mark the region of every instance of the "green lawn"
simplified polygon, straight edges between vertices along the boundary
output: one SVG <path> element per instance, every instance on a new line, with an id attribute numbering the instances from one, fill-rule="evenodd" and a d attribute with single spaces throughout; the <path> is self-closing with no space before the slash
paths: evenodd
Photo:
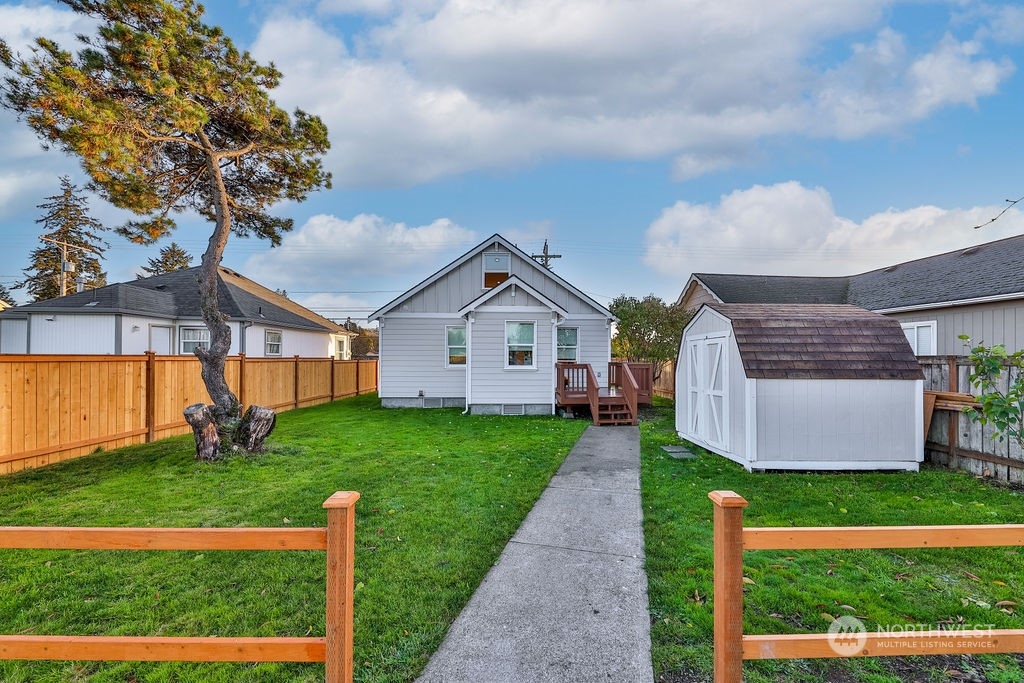
<path id="1" fill-rule="evenodd" d="M 359 490 L 356 539 L 355 666 L 358 681 L 409 681 L 417 675 L 585 427 L 585 422 L 554 418 L 462 416 L 458 410 L 381 410 L 374 395 L 282 414 L 267 453 L 205 466 L 194 461 L 191 436 L 104 453 L 0 479 L 0 525 L 129 526 L 325 526 L 322 502 L 336 490 Z M 325 569 L 323 552 L 224 552 L 0 551 L 0 633 L 229 636 L 302 636 L 323 634 Z M 45 662 L 0 662 L 0 679 L 5 683 L 167 681 L 264 681 L 268 683 L 323 680 L 323 665 Z"/>
<path id="2" fill-rule="evenodd" d="M 786 526 L 919 525 L 1024 523 L 1024 497 L 1021 492 L 998 487 L 962 473 L 928 468 L 918 473 L 802 474 L 751 474 L 724 458 L 696 449 L 700 457 L 688 460 L 670 458 L 659 446 L 678 443 L 670 405 L 662 402 L 642 426 L 642 479 L 645 538 L 652 621 L 652 648 L 656 678 L 661 681 L 710 681 L 712 649 L 712 505 L 706 494 L 714 489 L 734 490 L 750 502 L 745 514 L 746 526 Z M 1024 548 L 966 548 L 920 551 L 761 551 L 745 553 L 745 633 L 825 632 L 832 617 L 848 614 L 861 618 L 870 632 L 881 626 L 923 624 L 928 627 L 994 624 L 994 628 L 1024 628 Z M 753 662 L 743 666 L 747 682 L 860 681 L 873 683 L 911 681 L 1024 681 L 1024 657 L 1007 656 L 939 657 Z"/>

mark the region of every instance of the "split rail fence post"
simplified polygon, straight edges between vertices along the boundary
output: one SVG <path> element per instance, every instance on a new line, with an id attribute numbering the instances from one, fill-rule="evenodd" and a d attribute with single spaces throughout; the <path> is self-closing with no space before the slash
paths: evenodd
<path id="1" fill-rule="evenodd" d="M 713 651 L 714 683 L 742 683 L 743 639 L 743 511 L 749 503 L 741 496 L 732 491 L 712 491 L 707 495 L 714 503 L 713 531 L 714 553 L 714 593 L 713 597 L 714 639 Z"/>
<path id="2" fill-rule="evenodd" d="M 326 614 L 325 651 L 325 683 L 353 683 L 353 612 L 355 536 L 355 505 L 360 496 L 359 492 L 347 491 L 334 493 L 322 506 L 328 511 L 327 542 Z"/>

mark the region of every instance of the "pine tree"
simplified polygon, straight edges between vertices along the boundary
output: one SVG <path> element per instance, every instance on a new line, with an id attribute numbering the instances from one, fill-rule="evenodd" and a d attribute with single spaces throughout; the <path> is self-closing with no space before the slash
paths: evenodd
<path id="1" fill-rule="evenodd" d="M 321 160 L 330 145 L 322 119 L 297 109 L 292 116 L 277 106 L 268 93 L 278 86 L 282 74 L 272 65 L 260 65 L 248 52 L 240 52 L 220 28 L 202 24 L 203 7 L 192 0 L 63 0 L 64 4 L 94 21 L 96 35 L 79 37 L 86 45 L 77 55 L 62 49 L 51 39 L 37 38 L 31 56 L 14 55 L 8 44 L 0 39 L 0 62 L 8 72 L 0 83 L 0 103 L 18 114 L 44 142 L 79 157 L 95 191 L 113 204 L 140 216 L 117 229 L 118 233 L 137 243 L 150 244 L 174 230 L 173 214 L 195 211 L 214 225 L 197 277 L 202 317 L 211 334 L 209 348 L 196 348 L 205 386 L 213 402 L 208 411 L 222 434 L 232 434 L 240 413 L 239 401 L 225 380 L 225 360 L 231 345 L 231 330 L 219 308 L 219 266 L 230 234 L 266 238 L 277 246 L 294 221 L 270 213 L 271 206 L 282 200 L 301 201 L 311 192 L 331 185 Z M 197 434 L 197 456 L 213 458 L 209 445 L 226 446 L 215 432 L 200 445 L 200 422 L 189 420 Z"/>
<path id="2" fill-rule="evenodd" d="M 8 288 L 4 285 L 0 283 L 0 302 L 2 302 L 9 306 L 14 306 L 15 302 L 13 297 Z"/>
<path id="3" fill-rule="evenodd" d="M 73 293 L 77 279 L 82 278 L 87 289 L 106 285 L 106 274 L 101 267 L 101 260 L 107 244 L 100 235 L 106 228 L 89 215 L 87 201 L 67 175 L 60 178 L 61 193 L 46 198 L 46 202 L 36 205 L 45 213 L 35 223 L 43 225 L 42 245 L 30 253 L 30 266 L 22 271 L 27 278 L 16 286 L 26 288 L 33 301 L 39 301 Z M 64 258 L 74 267 L 73 271 L 65 271 L 62 279 L 62 262 Z M 64 292 L 60 291 L 63 280 Z"/>
<path id="4" fill-rule="evenodd" d="M 159 258 L 148 258 L 148 265 L 140 267 L 142 272 L 136 274 L 138 279 L 190 268 L 193 258 L 190 254 L 183 250 L 175 241 L 159 250 Z"/>

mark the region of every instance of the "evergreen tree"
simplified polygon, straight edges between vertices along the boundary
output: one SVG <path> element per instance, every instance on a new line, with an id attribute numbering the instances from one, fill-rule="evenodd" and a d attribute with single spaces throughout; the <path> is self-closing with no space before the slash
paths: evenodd
<path id="1" fill-rule="evenodd" d="M 294 221 L 272 214 L 269 207 L 282 200 L 302 201 L 311 191 L 330 186 L 330 176 L 320 162 L 330 145 L 322 119 L 297 109 L 292 117 L 273 102 L 268 93 L 279 85 L 281 74 L 273 65 L 261 65 L 246 52 L 239 52 L 222 29 L 201 23 L 203 8 L 193 0 L 63 0 L 64 4 L 95 21 L 96 35 L 80 37 L 87 45 L 75 56 L 47 38 L 37 38 L 32 55 L 22 58 L 0 40 L 0 62 L 9 72 L 0 85 L 0 102 L 21 116 L 44 141 L 80 158 L 94 190 L 115 205 L 141 217 L 125 224 L 117 232 L 138 243 L 152 243 L 175 229 L 172 214 L 197 211 L 214 225 L 197 277 L 202 317 L 210 332 L 210 344 L 195 351 L 201 363 L 203 380 L 212 400 L 211 418 L 225 435 L 232 435 L 241 407 L 224 378 L 225 360 L 231 345 L 231 332 L 218 303 L 219 267 L 229 235 L 264 237 L 276 246 Z M 226 445 L 215 433 L 200 446 L 198 422 L 192 422 L 197 435 L 197 456 L 210 458 L 208 444 Z"/>
<path id="2" fill-rule="evenodd" d="M 8 288 L 4 285 L 0 283 L 0 301 L 10 306 L 15 306 L 15 301 Z"/>
<path id="3" fill-rule="evenodd" d="M 159 258 L 148 258 L 148 265 L 140 267 L 142 272 L 136 274 L 138 279 L 149 277 L 179 270 L 183 270 L 191 267 L 193 257 L 179 246 L 175 241 L 159 250 Z"/>
<path id="4" fill-rule="evenodd" d="M 27 278 L 17 285 L 26 289 L 34 302 L 74 293 L 77 279 L 83 277 L 85 288 L 94 288 L 106 285 L 106 274 L 101 267 L 101 260 L 107 244 L 100 235 L 105 229 L 100 223 L 89 215 L 87 201 L 67 175 L 60 178 L 61 193 L 50 197 L 37 207 L 45 213 L 36 222 L 43 227 L 42 244 L 30 253 L 30 266 L 22 271 Z M 65 271 L 62 279 L 62 259 L 73 265 L 73 271 Z M 63 280 L 64 292 L 60 291 Z"/>

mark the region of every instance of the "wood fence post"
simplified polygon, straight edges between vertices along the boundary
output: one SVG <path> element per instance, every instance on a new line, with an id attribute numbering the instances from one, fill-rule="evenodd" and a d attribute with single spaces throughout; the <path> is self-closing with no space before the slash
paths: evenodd
<path id="1" fill-rule="evenodd" d="M 323 505 L 328 512 L 327 542 L 325 683 L 353 683 L 353 610 L 355 531 L 355 504 L 361 495 L 357 492 L 349 491 L 334 493 Z"/>
<path id="2" fill-rule="evenodd" d="M 360 386 L 361 364 L 363 362 L 357 359 L 356 362 L 355 385 L 355 395 L 358 396 L 360 395 Z"/>
<path id="3" fill-rule="evenodd" d="M 336 391 L 335 375 L 336 373 L 336 360 L 332 358 L 329 362 L 330 378 L 330 398 L 331 402 L 335 401 Z"/>
<path id="4" fill-rule="evenodd" d="M 299 356 L 295 354 L 294 359 L 293 385 L 294 383 L 294 408 L 299 409 L 300 398 L 299 393 L 300 393 L 299 382 L 300 378 L 299 365 Z"/>
<path id="5" fill-rule="evenodd" d="M 155 429 L 156 419 L 155 415 L 156 393 L 155 364 L 155 351 L 146 351 L 146 388 L 145 407 L 146 441 L 148 443 L 155 441 Z"/>
<path id="6" fill-rule="evenodd" d="M 743 639 L 743 510 L 749 504 L 744 498 L 731 491 L 712 491 L 708 495 L 714 504 L 714 577 L 713 614 L 714 619 L 713 674 L 714 683 L 742 683 Z"/>
<path id="7" fill-rule="evenodd" d="M 959 411 L 948 411 L 947 430 L 948 451 L 949 459 L 946 467 L 955 468 L 955 463 L 957 459 L 959 424 Z M 951 355 L 947 357 L 947 362 L 949 379 L 948 381 L 949 391 L 956 392 L 960 392 L 959 381 L 959 374 L 958 357 Z"/>
<path id="8" fill-rule="evenodd" d="M 246 383 L 245 379 L 246 367 L 245 363 L 246 357 L 244 353 L 239 353 L 239 377 L 238 384 L 239 388 L 238 399 L 241 410 L 244 414 L 245 407 L 247 406 L 246 399 Z"/>

